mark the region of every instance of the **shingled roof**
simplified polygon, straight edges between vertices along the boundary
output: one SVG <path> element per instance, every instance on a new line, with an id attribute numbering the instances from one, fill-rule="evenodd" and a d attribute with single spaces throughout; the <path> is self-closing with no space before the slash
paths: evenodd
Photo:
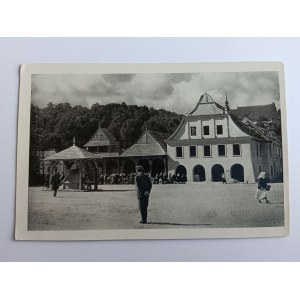
<path id="1" fill-rule="evenodd" d="M 99 126 L 98 130 L 96 132 L 87 144 L 84 145 L 84 147 L 90 147 L 105 146 L 109 146 L 118 145 L 118 143 L 115 137 L 109 130 L 102 128 Z"/>
<path id="2" fill-rule="evenodd" d="M 96 158 L 96 156 L 89 152 L 76 146 L 77 145 L 74 145 L 66 149 L 52 155 L 51 156 L 44 159 L 45 161 L 64 160 L 75 160 L 88 159 L 92 159 Z"/>
<path id="3" fill-rule="evenodd" d="M 264 129 L 258 126 L 252 122 L 253 121 L 249 119 L 246 117 L 239 117 L 234 114 L 230 113 L 230 116 L 238 128 L 243 131 L 243 132 L 260 140 L 265 141 L 271 141 L 271 138 L 268 132 Z"/>
<path id="4" fill-rule="evenodd" d="M 166 135 L 148 130 L 146 129 L 137 142 L 128 149 L 123 153 L 119 156 L 124 157 L 143 156 L 147 156 L 166 155 L 166 145 L 164 141 L 166 137 Z"/>
<path id="5" fill-rule="evenodd" d="M 273 119 L 279 120 L 279 115 L 277 111 L 276 107 L 274 103 L 267 105 L 248 106 L 244 107 L 239 107 L 236 109 L 229 111 L 229 114 L 236 125 L 244 132 L 252 136 L 261 140 L 268 141 L 272 139 L 267 129 L 260 127 L 256 123 L 263 120 L 271 121 L 271 123 Z"/>
<path id="6" fill-rule="evenodd" d="M 239 119 L 243 119 L 245 116 L 253 122 L 257 122 L 261 120 L 263 118 L 271 121 L 273 119 L 278 119 L 279 117 L 276 107 L 274 103 L 267 105 L 246 106 L 244 107 L 239 107 L 235 109 L 230 110 L 230 114 L 235 116 L 235 117 Z"/>

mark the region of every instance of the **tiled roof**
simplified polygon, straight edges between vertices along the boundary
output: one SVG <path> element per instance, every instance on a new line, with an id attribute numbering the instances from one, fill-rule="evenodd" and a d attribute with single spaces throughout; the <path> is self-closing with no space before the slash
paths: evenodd
<path id="1" fill-rule="evenodd" d="M 133 145 L 123 153 L 120 155 L 121 157 L 138 156 L 147 156 L 162 155 L 166 155 L 166 150 L 163 148 L 166 148 L 166 145 L 162 146 L 161 143 L 165 143 L 163 139 L 164 139 L 164 134 L 154 132 L 147 130 L 146 130 L 135 144 Z"/>
<path id="2" fill-rule="evenodd" d="M 245 133 L 258 139 L 265 141 L 271 141 L 271 137 L 270 136 L 266 130 L 260 127 L 255 124 L 250 120 L 246 117 L 240 118 L 242 117 L 239 117 L 234 114 L 230 113 L 230 116 L 235 124 L 237 125 L 237 127 Z"/>
<path id="3" fill-rule="evenodd" d="M 273 118 L 278 119 L 279 115 L 277 111 L 274 103 L 267 105 L 248 106 L 244 107 L 239 107 L 235 109 L 230 110 L 230 115 L 234 115 L 237 118 L 241 119 L 245 117 L 246 117 L 252 121 L 252 122 L 256 122 L 263 118 L 271 121 Z"/>
<path id="4" fill-rule="evenodd" d="M 84 147 L 88 147 L 107 146 L 118 145 L 118 143 L 115 137 L 109 130 L 102 128 L 99 127 L 95 134 L 93 136 L 88 143 L 84 145 Z"/>
<path id="5" fill-rule="evenodd" d="M 76 160 L 85 159 L 93 159 L 97 157 L 93 154 L 89 152 L 74 145 L 64 150 L 54 154 L 49 157 L 45 158 L 45 160 L 67 160 L 78 159 Z"/>

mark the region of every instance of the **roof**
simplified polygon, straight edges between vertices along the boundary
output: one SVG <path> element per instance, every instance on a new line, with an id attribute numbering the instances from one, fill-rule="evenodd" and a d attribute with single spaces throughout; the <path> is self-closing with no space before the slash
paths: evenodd
<path id="1" fill-rule="evenodd" d="M 246 117 L 252 121 L 252 122 L 256 122 L 262 119 L 266 119 L 271 121 L 273 118 L 278 119 L 279 115 L 276 109 L 275 103 L 271 103 L 273 104 L 251 106 L 239 107 L 235 109 L 230 110 L 230 115 L 233 115 L 240 119 Z"/>
<path id="2" fill-rule="evenodd" d="M 148 130 L 146 129 L 137 142 L 128 149 L 123 153 L 120 155 L 121 157 L 138 156 L 149 156 L 162 155 L 166 155 L 166 146 L 164 140 L 163 140 L 166 136 L 166 135 Z M 161 143 L 165 144 L 164 145 L 163 147 Z"/>
<path id="3" fill-rule="evenodd" d="M 84 145 L 84 147 L 88 147 L 107 146 L 118 145 L 118 143 L 115 137 L 108 129 L 102 128 L 99 127 L 96 132 L 87 144 Z"/>
<path id="4" fill-rule="evenodd" d="M 119 153 L 117 152 L 107 152 L 103 153 L 94 153 L 94 156 L 97 158 L 108 158 L 119 157 Z"/>
<path id="5" fill-rule="evenodd" d="M 263 120 L 271 121 L 274 119 L 279 119 L 279 115 L 277 111 L 274 103 L 271 104 L 241 107 L 229 111 L 230 116 L 234 122 L 243 132 L 261 140 L 268 141 L 272 140 L 268 129 L 263 128 L 257 125 L 256 123 Z"/>
<path id="6" fill-rule="evenodd" d="M 231 118 L 238 128 L 243 131 L 243 132 L 260 140 L 267 141 L 271 141 L 271 137 L 270 136 L 266 130 L 260 127 L 255 124 L 250 120 L 246 117 L 239 117 L 234 114 L 230 112 L 229 113 L 229 114 Z"/>
<path id="7" fill-rule="evenodd" d="M 46 158 L 51 156 L 55 154 L 57 152 L 54 150 L 45 150 L 44 153 L 44 157 Z"/>
<path id="8" fill-rule="evenodd" d="M 44 160 L 67 160 L 71 160 L 78 159 L 76 160 L 87 159 L 93 159 L 97 157 L 93 154 L 89 152 L 74 145 L 73 146 L 54 154 L 49 157 L 45 158 Z"/>
<path id="9" fill-rule="evenodd" d="M 225 109 L 225 108 L 213 100 L 213 99 L 206 91 L 205 93 L 201 95 L 196 106 L 193 111 L 189 113 L 190 116 L 195 115 L 204 115 L 219 114 L 223 114 Z"/>

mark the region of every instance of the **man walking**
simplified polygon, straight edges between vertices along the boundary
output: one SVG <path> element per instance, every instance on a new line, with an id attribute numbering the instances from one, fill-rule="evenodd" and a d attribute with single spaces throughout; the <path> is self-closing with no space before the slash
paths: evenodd
<path id="1" fill-rule="evenodd" d="M 53 196 L 56 197 L 57 193 L 57 191 L 59 188 L 61 180 L 60 179 L 60 175 L 57 171 L 57 168 L 55 168 L 55 173 L 52 178 L 51 183 L 52 184 Z"/>
<path id="2" fill-rule="evenodd" d="M 150 193 L 152 188 L 152 183 L 149 177 L 150 176 L 148 176 L 144 174 L 144 170 L 142 166 L 137 166 L 136 169 L 138 174 L 137 174 L 136 178 L 137 194 L 139 206 L 139 208 L 141 215 L 142 220 L 139 222 L 143 224 L 147 223 L 147 211 L 149 200 Z"/>

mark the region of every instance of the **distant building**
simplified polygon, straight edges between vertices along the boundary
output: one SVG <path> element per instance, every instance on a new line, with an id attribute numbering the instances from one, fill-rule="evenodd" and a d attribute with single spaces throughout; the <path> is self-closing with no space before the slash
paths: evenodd
<path id="1" fill-rule="evenodd" d="M 186 174 L 189 181 L 208 181 L 219 182 L 224 178 L 228 181 L 232 180 L 253 183 L 261 171 L 265 171 L 271 181 L 282 181 L 282 159 L 280 121 L 280 116 L 274 104 L 257 106 L 241 107 L 230 111 L 227 95 L 224 107 L 213 100 L 209 94 L 205 93 L 200 98 L 194 110 L 183 118 L 177 129 L 167 140 L 168 166 L 169 172 Z"/>

